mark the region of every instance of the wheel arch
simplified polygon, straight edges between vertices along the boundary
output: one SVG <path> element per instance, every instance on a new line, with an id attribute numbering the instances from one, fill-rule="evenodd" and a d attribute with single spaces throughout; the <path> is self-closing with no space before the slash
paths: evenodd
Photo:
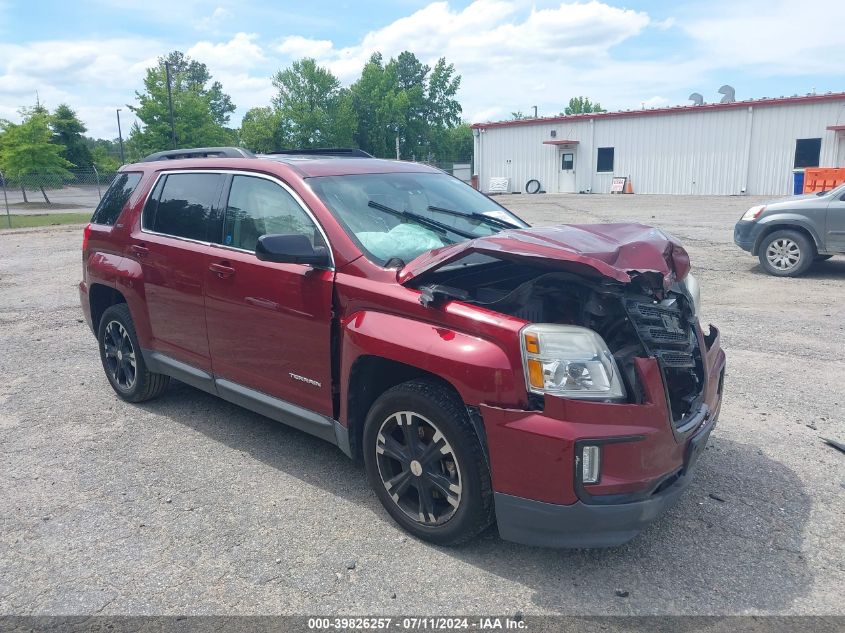
<path id="1" fill-rule="evenodd" d="M 350 369 L 345 401 L 346 409 L 345 420 L 349 435 L 350 448 L 354 459 L 358 460 L 362 459 L 363 430 L 367 415 L 375 402 L 380 396 L 393 387 L 409 381 L 425 379 L 450 391 L 463 403 L 464 401 L 455 385 L 445 378 L 419 367 L 380 356 L 368 354 L 362 354 L 356 358 Z M 486 454 L 486 437 L 476 408 L 467 406 L 469 418 Z"/>
<path id="2" fill-rule="evenodd" d="M 380 394 L 396 384 L 417 378 L 424 377 L 448 386 L 465 406 L 482 446 L 486 446 L 485 430 L 477 408 L 482 403 L 509 403 L 517 406 L 527 399 L 518 356 L 512 356 L 494 340 L 400 315 L 364 310 L 352 314 L 341 321 L 340 328 L 339 409 L 337 418 L 348 431 L 353 456 L 360 451 L 360 439 L 364 421 L 371 405 Z M 512 354 L 519 354 L 515 345 Z"/>
<path id="3" fill-rule="evenodd" d="M 115 287 L 100 283 L 92 283 L 88 290 L 92 324 L 96 333 L 98 328 L 103 314 L 110 307 L 122 303 L 127 303 L 125 296 Z"/>
<path id="4" fill-rule="evenodd" d="M 752 252 L 755 256 L 759 255 L 759 251 L 766 238 L 774 232 L 782 230 L 792 230 L 800 233 L 807 237 L 814 246 L 817 253 L 824 250 L 821 241 L 813 229 L 806 224 L 796 219 L 779 219 L 766 224 L 764 228 L 757 237 Z"/>

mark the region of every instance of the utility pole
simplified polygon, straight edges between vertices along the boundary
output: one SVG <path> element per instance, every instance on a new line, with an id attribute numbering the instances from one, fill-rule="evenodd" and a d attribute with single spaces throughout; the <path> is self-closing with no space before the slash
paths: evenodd
<path id="1" fill-rule="evenodd" d="M 400 141 L 398 131 L 395 140 L 395 146 L 396 160 L 400 160 Z"/>
<path id="2" fill-rule="evenodd" d="M 166 73 L 167 89 L 169 110 L 169 114 L 171 130 L 172 149 L 176 149 L 176 139 L 173 107 L 171 82 L 170 64 L 166 60 L 164 63 Z"/>
<path id="3" fill-rule="evenodd" d="M 119 137 L 119 143 L 121 163 L 123 165 L 125 164 L 125 160 L 124 147 L 121 128 L 120 115 L 121 108 L 117 108 L 116 111 L 117 117 L 117 121 Z"/>

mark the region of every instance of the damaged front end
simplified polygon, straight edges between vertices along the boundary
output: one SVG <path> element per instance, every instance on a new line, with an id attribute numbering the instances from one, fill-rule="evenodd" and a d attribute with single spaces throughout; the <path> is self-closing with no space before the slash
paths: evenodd
<path id="1" fill-rule="evenodd" d="M 619 372 L 625 390 L 608 390 L 617 396 L 606 400 L 641 404 L 646 401 L 647 390 L 637 369 L 637 359 L 654 358 L 661 371 L 674 433 L 683 434 L 699 425 L 704 396 L 705 378 L 704 357 L 697 325 L 697 291 L 694 280 L 688 276 L 689 260 L 683 248 L 663 233 L 641 225 L 597 225 L 593 227 L 555 227 L 509 231 L 422 256 L 400 271 L 400 281 L 421 291 L 420 302 L 430 306 L 453 299 L 525 320 L 528 324 L 552 324 L 585 328 L 599 335 L 612 356 L 612 369 Z M 531 389 L 542 372 L 573 372 L 572 367 L 555 364 L 538 368 L 536 380 L 527 363 L 526 376 L 531 409 L 543 410 L 544 389 Z"/>

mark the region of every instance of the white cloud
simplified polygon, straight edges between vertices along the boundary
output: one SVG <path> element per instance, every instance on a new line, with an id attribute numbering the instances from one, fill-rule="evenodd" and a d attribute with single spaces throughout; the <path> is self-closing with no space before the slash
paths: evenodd
<path id="1" fill-rule="evenodd" d="M 672 28 L 676 23 L 676 19 L 673 17 L 669 17 L 660 21 L 656 21 L 652 23 L 652 26 L 661 30 L 666 30 Z"/>
<path id="2" fill-rule="evenodd" d="M 76 110 L 89 129 L 89 134 L 111 138 L 117 135 L 114 109 L 120 107 L 124 108 L 123 119 L 126 131 L 134 118 L 124 104 L 134 101 L 134 91 L 141 86 L 144 69 L 154 63 L 155 56 L 150 57 L 150 51 L 165 50 L 161 43 L 154 40 L 139 38 L 35 42 L 23 45 L 0 44 L 0 117 L 18 121 L 18 108 L 35 104 L 37 91 L 39 100 L 50 109 L 61 103 L 66 103 Z"/>
<path id="3" fill-rule="evenodd" d="M 657 20 L 645 12 L 612 6 L 606 2 L 569 2 L 536 8 L 530 0 L 476 0 L 464 7 L 438 0 L 358 37 L 342 47 L 325 36 L 326 30 L 310 38 L 293 30 L 279 39 L 276 27 L 255 18 L 249 28 L 262 34 L 242 32 L 223 38 L 218 33 L 250 11 L 256 15 L 274 11 L 263 5 L 244 3 L 242 10 L 229 0 L 97 0 L 123 10 L 166 15 L 169 26 L 177 23 L 204 30 L 199 41 L 184 28 L 181 43 L 138 37 L 52 41 L 0 45 L 0 117 L 17 119 L 17 108 L 34 103 L 36 90 L 49 108 L 65 101 L 80 112 L 93 135 L 115 136 L 114 108 L 121 107 L 125 131 L 133 119 L 124 104 L 134 102 L 134 91 L 141 88 L 144 70 L 169 51 L 178 49 L 207 64 L 214 78 L 220 81 L 239 109 L 231 124 L 249 107 L 267 105 L 274 93 L 269 75 L 294 59 L 309 55 L 328 67 L 347 84 L 355 80 L 372 52 L 379 51 L 387 58 L 409 49 L 427 64 L 444 56 L 463 77 L 459 96 L 466 118 L 476 121 L 508 117 L 511 111 L 529 112 L 537 104 L 540 116 L 560 113 L 570 96 L 585 95 L 609 108 L 659 107 L 673 103 L 685 104 L 688 93 L 712 86 L 712 92 L 732 74 L 766 78 L 824 74 L 840 84 L 845 75 L 840 61 L 845 45 L 845 32 L 835 20 L 816 20 L 811 28 L 795 29 L 806 18 L 806 9 L 785 0 L 713 0 L 718 4 L 677 3 L 672 6 L 673 17 Z M 817 15 L 839 15 L 834 0 L 818 0 Z M 680 33 L 686 36 L 686 44 L 667 48 L 664 40 Z M 7 0 L 0 0 L 0 32 L 4 28 L 2 16 Z M 155 11 L 156 7 L 171 7 L 170 13 Z"/>
<path id="4" fill-rule="evenodd" d="M 665 107 L 671 104 L 670 100 L 664 97 L 660 96 L 653 96 L 649 98 L 642 101 L 643 108 L 656 108 Z"/>
<path id="5" fill-rule="evenodd" d="M 429 63 L 444 56 L 464 73 L 482 72 L 496 65 L 505 65 L 518 72 L 519 67 L 529 68 L 546 63 L 560 63 L 606 54 L 611 47 L 637 34 L 650 23 L 646 13 L 613 7 L 596 1 L 585 3 L 564 3 L 555 8 L 527 10 L 524 2 L 500 0 L 477 0 L 461 10 L 452 10 L 447 2 L 435 2 L 384 27 L 366 34 L 359 44 L 336 49 L 329 41 L 292 36 L 284 40 L 280 50 L 295 56 L 306 50 L 325 64 L 342 79 L 351 80 L 375 51 L 389 57 L 408 49 Z"/>
<path id="6" fill-rule="evenodd" d="M 205 41 L 199 42 L 187 50 L 186 54 L 198 61 L 205 63 L 214 79 L 221 82 L 225 92 L 230 95 L 241 113 L 253 107 L 268 105 L 274 93 L 269 73 L 257 71 L 259 67 L 263 68 L 268 62 L 263 50 L 257 42 L 258 36 L 254 34 L 238 33 L 227 42 L 215 43 Z M 236 116 L 231 123 L 238 124 Z"/>
<path id="7" fill-rule="evenodd" d="M 739 66 L 774 75 L 842 74 L 842 52 L 845 47 L 845 32 L 840 19 L 825 19 L 824 16 L 841 16 L 842 0 L 816 0 L 811 7 L 791 0 L 753 0 L 744 2 L 725 2 L 707 7 L 707 11 L 679 26 L 693 39 L 702 63 L 712 67 L 733 68 Z M 807 25 L 808 11 L 817 18 Z"/>
<path id="8" fill-rule="evenodd" d="M 200 19 L 195 22 L 195 27 L 201 31 L 209 31 L 213 33 L 218 33 L 223 26 L 234 17 L 232 12 L 222 7 L 217 6 L 211 14 Z"/>
<path id="9" fill-rule="evenodd" d="M 277 48 L 279 52 L 292 58 L 301 58 L 306 57 L 319 58 L 323 58 L 331 54 L 333 47 L 333 43 L 329 40 L 323 40 L 311 39 L 296 35 L 286 37 Z"/>
<path id="10" fill-rule="evenodd" d="M 230 71 L 235 70 L 245 70 L 250 69 L 264 62 L 266 58 L 260 46 L 256 42 L 257 34 L 237 33 L 230 41 L 221 43 L 214 43 L 207 41 L 198 42 L 186 51 L 187 55 L 208 65 L 213 75 L 218 70 Z"/>

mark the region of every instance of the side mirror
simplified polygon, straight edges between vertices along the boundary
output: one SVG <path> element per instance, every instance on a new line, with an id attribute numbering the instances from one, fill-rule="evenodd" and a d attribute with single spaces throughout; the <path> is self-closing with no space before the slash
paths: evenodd
<path id="1" fill-rule="evenodd" d="M 310 240 L 305 234 L 269 234 L 259 237 L 256 246 L 255 252 L 258 260 L 280 263 L 306 264 L 315 267 L 329 267 L 331 262 L 327 249 L 323 247 L 313 247 Z"/>

